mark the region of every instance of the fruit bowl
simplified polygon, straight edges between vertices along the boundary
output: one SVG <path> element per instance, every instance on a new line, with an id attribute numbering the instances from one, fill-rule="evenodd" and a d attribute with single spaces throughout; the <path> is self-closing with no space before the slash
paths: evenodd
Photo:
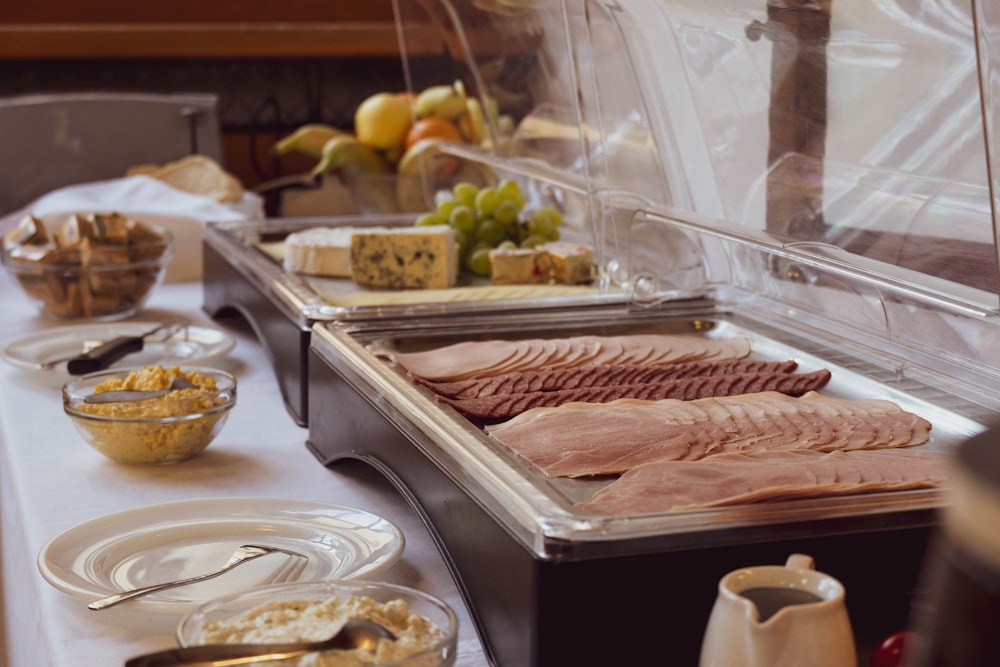
<path id="1" fill-rule="evenodd" d="M 272 643 L 319 640 L 333 636 L 347 620 L 364 619 L 378 623 L 393 633 L 397 640 L 380 639 L 373 655 L 368 649 L 326 651 L 319 662 L 313 662 L 317 655 L 304 658 L 300 661 L 281 664 L 322 665 L 358 664 L 400 667 L 447 667 L 455 663 L 457 640 L 457 619 L 452 609 L 441 600 L 415 589 L 388 583 L 356 581 L 321 581 L 266 586 L 211 601 L 181 620 L 177 630 L 177 640 L 181 646 L 221 643 Z M 353 661 L 351 653 L 365 651 Z"/>
<path id="2" fill-rule="evenodd" d="M 374 172 L 356 169 L 344 169 L 340 175 L 359 212 L 363 214 L 374 214 L 423 213 L 435 207 L 435 193 L 451 189 L 458 183 L 466 182 L 482 187 L 494 184 L 499 180 L 492 169 L 487 165 L 454 157 L 438 149 L 443 142 L 435 139 L 426 139 L 417 143 L 396 172 Z"/>

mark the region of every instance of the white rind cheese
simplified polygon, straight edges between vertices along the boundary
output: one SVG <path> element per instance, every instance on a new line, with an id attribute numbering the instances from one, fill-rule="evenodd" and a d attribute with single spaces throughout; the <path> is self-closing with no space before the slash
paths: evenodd
<path id="1" fill-rule="evenodd" d="M 325 227 L 317 227 L 296 232 L 286 238 L 284 246 L 284 267 L 286 271 L 316 275 L 347 278 L 351 277 L 351 236 L 358 231 L 387 231 L 387 228 Z"/>
<path id="2" fill-rule="evenodd" d="M 368 230 L 355 230 L 351 237 L 350 261 L 352 278 L 359 284 L 369 287 L 391 289 L 430 289 L 451 287 L 456 283 L 459 269 L 458 245 L 454 230 L 446 225 L 397 228 L 378 231 Z"/>

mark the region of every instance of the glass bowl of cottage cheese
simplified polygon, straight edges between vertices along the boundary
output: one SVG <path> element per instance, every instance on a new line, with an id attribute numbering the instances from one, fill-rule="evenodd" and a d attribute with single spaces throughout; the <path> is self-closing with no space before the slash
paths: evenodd
<path id="1" fill-rule="evenodd" d="M 389 583 L 356 581 L 319 581 L 266 586 L 210 601 L 182 619 L 177 629 L 177 641 L 181 646 L 245 643 L 275 643 L 322 640 L 336 634 L 347 621 L 358 619 L 374 621 L 393 633 L 395 639 L 379 639 L 375 649 L 330 650 L 301 657 L 267 663 L 291 667 L 448 667 L 454 664 L 457 647 L 457 621 L 454 611 L 444 602 L 433 596 L 412 588 Z"/>

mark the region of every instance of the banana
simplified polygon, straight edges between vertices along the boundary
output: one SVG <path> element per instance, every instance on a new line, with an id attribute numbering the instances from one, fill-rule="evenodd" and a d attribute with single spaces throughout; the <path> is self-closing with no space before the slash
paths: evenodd
<path id="1" fill-rule="evenodd" d="M 313 176 L 323 175 L 333 170 L 352 170 L 371 173 L 387 173 L 391 171 L 389 164 L 382 158 L 376 150 L 362 143 L 353 135 L 344 133 L 333 137 L 327 140 L 322 149 L 320 159 L 312 171 Z"/>
<path id="2" fill-rule="evenodd" d="M 469 143 L 476 144 L 482 144 L 488 139 L 488 133 L 482 107 L 479 101 L 474 98 L 467 98 L 466 103 L 467 111 L 458 120 L 458 125 L 463 135 Z"/>
<path id="3" fill-rule="evenodd" d="M 437 85 L 426 88 L 419 93 L 414 103 L 414 111 L 418 119 L 428 118 L 433 116 L 453 121 L 459 116 L 466 112 L 466 98 L 463 87 L 459 85 Z"/>
<path id="4" fill-rule="evenodd" d="M 276 142 L 274 146 L 274 152 L 278 155 L 285 155 L 292 152 L 301 152 L 314 157 L 321 157 L 323 148 L 328 140 L 347 133 L 334 127 L 319 123 L 313 123 L 300 126 L 295 131 Z"/>

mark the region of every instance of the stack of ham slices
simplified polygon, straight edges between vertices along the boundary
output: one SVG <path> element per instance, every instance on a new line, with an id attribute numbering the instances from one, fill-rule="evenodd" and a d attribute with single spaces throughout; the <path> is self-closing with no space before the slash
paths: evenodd
<path id="1" fill-rule="evenodd" d="M 598 514 L 631 514 L 795 498 L 941 486 L 945 455 L 898 449 L 927 443 L 932 424 L 889 401 L 830 398 L 817 393 L 832 377 L 827 369 L 798 374 L 796 361 L 750 361 L 750 343 L 744 338 L 717 339 L 692 335 L 639 334 L 620 336 L 584 336 L 556 339 L 470 341 L 421 352 L 400 352 L 373 346 L 372 351 L 404 368 L 416 382 L 433 390 L 440 401 L 483 424 L 491 436 L 550 477 L 620 476 L 579 508 Z"/>

